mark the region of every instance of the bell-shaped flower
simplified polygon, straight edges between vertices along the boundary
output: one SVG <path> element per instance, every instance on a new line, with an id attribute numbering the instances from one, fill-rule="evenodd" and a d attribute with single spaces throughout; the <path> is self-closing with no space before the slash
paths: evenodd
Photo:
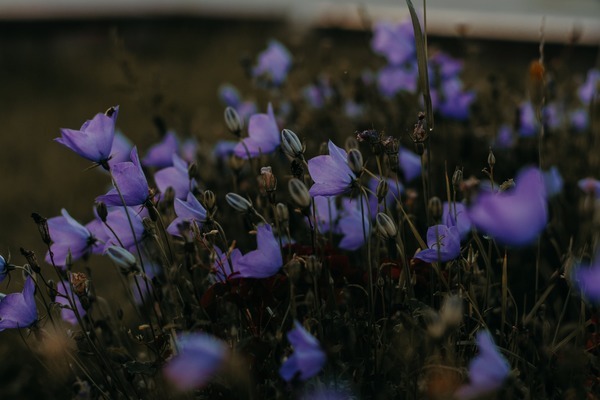
<path id="1" fill-rule="evenodd" d="M 345 198 L 342 201 L 342 208 L 341 217 L 338 223 L 339 231 L 343 236 L 339 244 L 339 248 L 346 250 L 357 250 L 365 244 L 365 239 L 369 240 L 371 233 L 371 226 L 369 214 L 370 211 L 366 202 L 362 196 L 360 200 Z"/>
<path id="2" fill-rule="evenodd" d="M 61 128 L 61 137 L 55 139 L 55 141 L 69 148 L 81 156 L 102 165 L 106 164 L 110 157 L 115 131 L 115 125 L 118 113 L 118 106 L 112 108 L 106 113 L 98 113 L 92 119 L 85 122 L 79 130 Z"/>
<path id="3" fill-rule="evenodd" d="M 526 168 L 520 172 L 515 180 L 516 187 L 506 192 L 494 193 L 485 191 L 480 193 L 468 210 L 468 215 L 473 224 L 480 230 L 496 239 L 499 243 L 512 246 L 527 245 L 534 241 L 546 225 L 548 217 L 545 186 L 541 172 L 536 168 Z"/>
<path id="4" fill-rule="evenodd" d="M 112 168 L 112 176 L 122 195 L 126 206 L 135 206 L 144 204 L 149 198 L 149 190 L 147 180 L 141 166 L 136 147 L 134 147 L 130 154 L 131 161 L 123 162 L 115 164 Z M 124 204 L 116 188 L 110 190 L 107 194 L 97 197 L 95 202 L 103 202 L 108 206 L 123 206 Z"/>
<path id="5" fill-rule="evenodd" d="M 311 196 L 333 196 L 345 193 L 350 191 L 356 179 L 356 175 L 349 167 L 347 158 L 348 158 L 346 151 L 338 147 L 330 140 L 328 144 L 329 155 L 323 155 L 312 158 L 308 162 L 308 170 L 314 182 L 309 191 Z"/>
<path id="6" fill-rule="evenodd" d="M 421 175 L 421 160 L 420 156 L 409 150 L 402 147 L 400 147 L 398 156 L 400 171 L 401 169 L 405 182 L 409 182 L 413 180 Z"/>
<path id="7" fill-rule="evenodd" d="M 279 86 L 284 82 L 292 65 L 292 58 L 290 53 L 285 46 L 275 40 L 270 40 L 267 49 L 260 53 L 257 59 L 257 63 L 252 70 L 252 75 L 262 81 L 264 81 L 270 85 Z"/>
<path id="8" fill-rule="evenodd" d="M 202 223 L 206 220 L 206 210 L 198 200 L 192 193 L 188 193 L 186 201 L 176 198 L 174 202 L 174 207 L 177 218 L 171 222 L 166 231 L 175 236 L 181 236 L 180 230 L 180 226 L 183 222 L 194 223 L 201 227 Z"/>
<path id="9" fill-rule="evenodd" d="M 115 133 L 111 149 L 110 155 L 110 159 L 108 162 L 111 168 L 116 164 L 122 162 L 129 161 L 129 156 L 131 151 L 133 147 L 133 143 L 121 132 L 117 130 Z"/>
<path id="10" fill-rule="evenodd" d="M 234 278 L 239 277 L 238 272 L 238 263 L 242 256 L 240 249 L 235 248 L 230 252 L 229 257 L 227 253 L 222 252 L 217 246 L 214 246 L 215 254 L 215 262 L 214 260 L 212 271 L 214 275 L 214 281 L 223 283 L 226 282 L 229 277 Z"/>
<path id="11" fill-rule="evenodd" d="M 271 226 L 267 224 L 262 224 L 257 227 L 257 249 L 249 252 L 241 257 L 237 262 L 237 266 L 240 277 L 249 278 L 267 278 L 276 274 L 283 264 L 281 250 L 278 242 L 273 233 Z"/>
<path id="12" fill-rule="evenodd" d="M 294 321 L 294 329 L 287 333 L 287 337 L 294 349 L 294 353 L 283 363 L 279 371 L 280 376 L 286 381 L 289 382 L 297 376 L 302 382 L 318 374 L 326 363 L 326 356 L 321 347 L 317 339 L 304 329 L 298 321 Z"/>
<path id="13" fill-rule="evenodd" d="M 23 292 L 19 293 L 12 293 L 4 296 L 0 296 L 0 331 L 7 329 L 22 328 L 26 328 L 31 326 L 37 322 L 38 318 L 37 310 L 35 300 L 35 284 L 32 277 L 28 276 L 25 282 Z"/>
<path id="14" fill-rule="evenodd" d="M 457 258 L 460 254 L 460 237 L 459 232 L 456 226 L 437 225 L 429 227 L 427 233 L 427 244 L 429 248 L 420 251 L 413 257 L 429 263 L 436 262 L 446 262 Z"/>
<path id="15" fill-rule="evenodd" d="M 476 97 L 475 92 L 463 90 L 462 83 L 459 78 L 457 77 L 447 80 L 442 83 L 443 99 L 437 106 L 438 113 L 447 118 L 451 118 L 462 121 L 468 119 L 471 105 Z"/>
<path id="16" fill-rule="evenodd" d="M 150 147 L 147 152 L 145 157 L 142 160 L 142 164 L 147 167 L 151 167 L 164 168 L 172 165 L 173 161 L 173 155 L 178 153 L 178 140 L 174 132 L 169 131 L 164 137 L 162 141 Z"/>
<path id="17" fill-rule="evenodd" d="M 175 197 L 178 199 L 186 199 L 191 189 L 195 184 L 195 180 L 190 180 L 188 172 L 188 166 L 186 162 L 176 154 L 172 154 L 172 166 L 167 167 L 158 171 L 154 175 L 154 179 L 157 187 L 163 194 L 167 189 L 168 187 L 172 187 L 175 192 Z"/>
<path id="18" fill-rule="evenodd" d="M 572 272 L 572 279 L 575 284 L 580 290 L 584 297 L 596 304 L 600 304 L 600 250 L 598 250 L 593 261 L 589 264 L 577 264 Z"/>
<path id="19" fill-rule="evenodd" d="M 87 227 L 82 225 L 70 216 L 66 210 L 62 208 L 61 212 L 62 216 L 54 217 L 47 220 L 48 227 L 52 243 L 49 250 L 52 251 L 55 265 L 60 266 L 65 266 L 69 252 L 72 261 L 87 257 L 93 253 L 98 254 L 103 251 L 98 240 Z M 49 263 L 51 263 L 50 252 L 47 252 L 45 259 Z"/>
<path id="20" fill-rule="evenodd" d="M 57 291 L 56 302 L 62 306 L 61 311 L 61 318 L 65 321 L 70 323 L 77 326 L 78 322 L 77 317 L 71 305 L 75 306 L 80 317 L 85 316 L 86 312 L 81 303 L 79 296 L 73 293 L 72 289 L 68 281 L 59 281 L 56 287 Z"/>
<path id="21" fill-rule="evenodd" d="M 455 226 L 459 233 L 461 239 L 464 239 L 469 233 L 471 231 L 472 225 L 467 213 L 465 205 L 462 203 L 452 203 L 444 202 L 442 210 L 442 223 L 448 227 Z"/>
<path id="22" fill-rule="evenodd" d="M 416 53 L 414 34 L 411 22 L 407 21 L 397 24 L 386 21 L 381 21 L 376 23 L 373 29 L 373 37 L 371 43 L 371 47 L 375 53 L 384 56 L 391 65 L 399 65 L 413 60 Z"/>
<path id="23" fill-rule="evenodd" d="M 380 94 L 387 98 L 391 98 L 402 91 L 413 93 L 417 90 L 418 71 L 415 66 L 408 67 L 410 68 L 395 66 L 386 66 L 380 70 L 377 76 L 377 83 Z"/>
<path id="24" fill-rule="evenodd" d="M 251 116 L 248 123 L 248 136 L 235 146 L 234 150 L 234 154 L 239 157 L 244 159 L 256 157 L 262 154 L 268 154 L 273 152 L 281 142 L 281 137 L 271 102 L 268 106 L 267 114 L 256 114 Z"/>
<path id="25" fill-rule="evenodd" d="M 205 333 L 189 333 L 178 337 L 177 342 L 178 354 L 168 361 L 163 370 L 165 376 L 178 390 L 185 391 L 199 388 L 206 384 L 220 368 L 226 359 L 228 352 L 228 347 L 224 342 L 212 336 Z"/>
<path id="26" fill-rule="evenodd" d="M 498 350 L 489 331 L 479 331 L 476 338 L 479 354 L 469 363 L 469 373 L 470 383 L 461 387 L 456 391 L 455 395 L 458 399 L 465 400 L 477 398 L 500 389 L 508 376 L 510 371 L 510 366 L 508 362 Z"/>
<path id="27" fill-rule="evenodd" d="M 139 243 L 143 237 L 144 233 L 144 228 L 141 215 L 132 208 L 128 207 L 128 211 L 133 227 L 133 232 L 129 223 L 126 212 L 125 207 L 116 207 L 109 210 L 107 217 L 106 226 L 104 226 L 105 232 L 107 236 L 107 241 L 104 250 L 110 246 L 121 246 L 126 249 L 129 250 L 135 246 L 136 240 Z"/>

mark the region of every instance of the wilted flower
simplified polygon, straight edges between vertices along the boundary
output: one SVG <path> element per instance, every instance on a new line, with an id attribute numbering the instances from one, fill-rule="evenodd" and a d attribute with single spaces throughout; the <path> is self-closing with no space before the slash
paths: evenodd
<path id="1" fill-rule="evenodd" d="M 163 194 L 167 189 L 168 187 L 172 187 L 175 192 L 176 199 L 185 199 L 190 191 L 196 184 L 196 180 L 190 180 L 188 172 L 188 166 L 186 162 L 176 154 L 172 154 L 172 166 L 157 171 L 154 175 L 154 179 L 157 187 Z"/>
<path id="2" fill-rule="evenodd" d="M 499 193 L 483 192 L 479 194 L 467 212 L 469 217 L 474 225 L 485 233 L 495 238 L 498 242 L 508 245 L 526 245 L 532 242 L 546 226 L 548 215 L 546 200 L 546 193 L 541 172 L 536 168 L 527 168 L 520 172 L 516 179 L 516 187 L 511 190 Z"/>
<path id="3" fill-rule="evenodd" d="M 99 242 L 89 229 L 73 219 L 65 209 L 61 209 L 62 216 L 51 218 L 47 220 L 49 232 L 52 240 L 50 251 L 52 251 L 55 265 L 60 266 L 65 266 L 67 258 L 70 253 L 71 261 L 86 257 L 93 253 L 98 254 L 103 252 Z M 45 260 L 51 264 L 50 252 L 47 252 Z"/>
<path id="4" fill-rule="evenodd" d="M 499 352 L 496 347 L 489 331 L 479 331 L 476 338 L 479 350 L 479 354 L 470 362 L 469 369 L 470 384 L 460 387 L 455 394 L 459 399 L 464 400 L 476 398 L 499 389 L 507 378 L 510 370 L 510 366 L 505 358 Z"/>
<path id="5" fill-rule="evenodd" d="M 308 167 L 310 175 L 315 183 L 309 190 L 310 196 L 332 196 L 344 193 L 350 191 L 356 179 L 356 175 L 352 171 L 348 165 L 347 154 L 344 150 L 338 147 L 330 140 L 328 143 L 329 155 L 316 156 L 308 161 Z"/>
<path id="6" fill-rule="evenodd" d="M 600 303 L 600 251 L 597 251 L 594 260 L 588 265 L 580 264 L 575 267 L 572 273 L 572 277 L 574 282 L 586 298 L 595 303 Z"/>
<path id="7" fill-rule="evenodd" d="M 245 159 L 259 156 L 261 154 L 268 154 L 274 151 L 280 144 L 281 138 L 271 103 L 268 106 L 267 114 L 255 114 L 250 117 L 248 125 L 248 136 L 235 146 L 234 150 L 234 154 L 239 157 Z"/>
<path id="8" fill-rule="evenodd" d="M 257 228 L 257 249 L 249 252 L 244 255 L 238 260 L 237 265 L 240 277 L 249 278 L 265 278 L 270 277 L 276 274 L 282 266 L 283 262 L 281 251 L 279 244 L 273 233 L 271 226 L 267 224 L 260 224 Z"/>
<path id="9" fill-rule="evenodd" d="M 171 222 L 166 231 L 175 236 L 180 236 L 180 232 L 179 225 L 185 221 L 198 224 L 199 228 L 206 219 L 207 214 L 205 209 L 195 196 L 191 193 L 188 193 L 186 201 L 177 198 L 174 202 L 174 207 L 177 218 Z"/>
<path id="10" fill-rule="evenodd" d="M 148 184 L 140 163 L 136 147 L 134 147 L 130 154 L 131 161 L 123 162 L 115 164 L 112 168 L 112 175 L 122 194 L 126 206 L 135 206 L 143 204 L 149 199 L 149 193 Z M 124 204 L 116 189 L 110 190 L 107 194 L 97 197 L 95 202 L 103 202 L 108 206 L 123 206 Z"/>
<path id="11" fill-rule="evenodd" d="M 227 355 L 228 351 L 227 345 L 222 341 L 214 337 L 204 333 L 192 333 L 179 336 L 177 340 L 178 354 L 168 361 L 163 370 L 167 379 L 182 391 L 198 388 L 206 384 L 211 377 L 216 373 L 223 363 Z"/>
<path id="12" fill-rule="evenodd" d="M 413 257 L 426 262 L 443 262 L 455 259 L 460 255 L 460 236 L 458 230 L 455 226 L 435 225 L 436 226 L 429 227 L 427 233 L 427 244 L 430 248 L 422 250 Z"/>
<path id="13" fill-rule="evenodd" d="M 32 277 L 28 276 L 25 282 L 23 292 L 19 293 L 12 293 L 4 296 L 0 296 L 0 331 L 13 328 L 26 328 L 36 323 L 38 318 L 35 300 L 35 284 Z"/>
<path id="14" fill-rule="evenodd" d="M 162 141 L 150 147 L 142 161 L 142 164 L 147 167 L 151 167 L 164 168 L 172 165 L 173 161 L 173 155 L 177 153 L 178 149 L 178 140 L 174 132 L 168 132 L 164 137 Z"/>
<path id="15" fill-rule="evenodd" d="M 271 40 L 268 45 L 267 49 L 260 53 L 257 60 L 257 63 L 252 71 L 254 77 L 265 80 L 270 84 L 276 86 L 280 86 L 286 79 L 288 72 L 292 65 L 292 57 L 288 50 L 279 42 L 275 40 Z"/>
<path id="16" fill-rule="evenodd" d="M 57 303 L 62 305 L 61 312 L 61 318 L 65 321 L 75 325 L 78 323 L 77 317 L 70 304 L 74 304 L 80 317 L 83 317 L 86 313 L 85 309 L 84 309 L 78 296 L 74 294 L 68 281 L 59 281 L 56 286 L 57 291 L 56 302 Z"/>
<path id="17" fill-rule="evenodd" d="M 304 381 L 318 374 L 323 367 L 326 361 L 326 356 L 320 346 L 319 342 L 310 333 L 306 331 L 298 321 L 294 321 L 294 329 L 287 333 L 288 339 L 294 348 L 294 354 L 289 357 L 282 365 L 279 371 L 280 376 L 286 381 L 289 382 L 297 376 L 300 380 Z"/>

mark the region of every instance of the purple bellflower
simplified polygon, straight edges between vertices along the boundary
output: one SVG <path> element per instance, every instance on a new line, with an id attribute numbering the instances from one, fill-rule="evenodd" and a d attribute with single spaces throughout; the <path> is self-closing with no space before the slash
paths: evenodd
<path id="1" fill-rule="evenodd" d="M 168 187 L 172 187 L 175 192 L 175 197 L 178 199 L 185 199 L 187 198 L 191 188 L 195 187 L 195 180 L 190 180 L 188 172 L 188 166 L 186 162 L 176 154 L 172 154 L 172 166 L 167 167 L 158 171 L 154 175 L 154 179 L 157 186 L 161 193 L 164 193 Z"/>
<path id="2" fill-rule="evenodd" d="M 349 168 L 346 151 L 338 147 L 330 140 L 328 144 L 329 155 L 323 155 L 312 158 L 308 162 L 308 170 L 314 182 L 315 182 L 309 190 L 310 196 L 333 196 L 347 192 L 351 190 L 357 175 Z"/>
<path id="3" fill-rule="evenodd" d="M 384 97 L 391 98 L 401 91 L 407 91 L 405 92 L 415 93 L 417 89 L 418 70 L 413 66 L 408 68 L 392 66 L 387 66 L 380 70 L 377 77 L 377 82 L 379 91 Z"/>
<path id="4" fill-rule="evenodd" d="M 181 154 L 181 158 L 190 164 L 196 161 L 196 159 L 199 147 L 199 144 L 196 138 L 192 137 L 187 139 L 181 144 L 181 148 L 180 150 Z"/>
<path id="5" fill-rule="evenodd" d="M 279 371 L 280 376 L 287 382 L 289 382 L 297 375 L 300 380 L 304 381 L 318 374 L 326 363 L 326 356 L 321 347 L 317 339 L 304 329 L 298 321 L 294 321 L 294 329 L 287 333 L 287 338 L 294 348 L 294 352 L 282 365 Z"/>
<path id="6" fill-rule="evenodd" d="M 371 43 L 371 47 L 375 53 L 384 56 L 391 65 L 400 65 L 408 61 L 412 61 L 416 52 L 414 36 L 414 31 L 411 22 L 407 20 L 399 24 L 397 24 L 387 21 L 381 21 L 376 23 L 373 29 L 374 33 Z"/>
<path id="7" fill-rule="evenodd" d="M 115 133 L 110 153 L 110 159 L 108 163 L 111 168 L 116 164 L 122 162 L 129 161 L 129 155 L 133 147 L 133 144 L 124 134 L 117 130 Z"/>
<path id="8" fill-rule="evenodd" d="M 469 385 L 462 386 L 456 391 L 455 396 L 459 399 L 464 400 L 473 399 L 500 389 L 508 376 L 510 371 L 510 366 L 508 362 L 497 349 L 492 337 L 488 331 L 480 331 L 477 335 L 476 339 L 479 350 L 479 354 L 469 363 L 469 375 L 470 381 Z"/>
<path id="9" fill-rule="evenodd" d="M 338 223 L 338 227 L 339 231 L 343 236 L 339 244 L 339 248 L 346 250 L 357 250 L 365 244 L 365 233 L 367 241 L 371 234 L 371 226 L 369 218 L 369 206 L 361 195 L 360 200 L 345 198 L 342 201 L 342 208 L 341 217 Z M 362 202 L 362 211 L 361 209 Z"/>
<path id="10" fill-rule="evenodd" d="M 105 232 L 108 238 L 104 250 L 111 246 L 121 246 L 127 250 L 131 249 L 135 246 L 136 238 L 139 244 L 144 234 L 144 228 L 141 216 L 132 208 L 128 208 L 129 215 L 133 226 L 133 233 L 127 218 L 126 212 L 124 207 L 115 207 L 110 209 L 107 216 L 107 223 L 109 227 L 104 226 Z"/>
<path id="11" fill-rule="evenodd" d="M 457 258 L 460 254 L 460 237 L 459 232 L 456 226 L 437 225 L 429 227 L 427 233 L 427 244 L 429 248 L 422 250 L 413 257 L 429 263 L 436 262 L 446 262 Z"/>
<path id="12" fill-rule="evenodd" d="M 179 225 L 184 222 L 194 223 L 201 227 L 202 223 L 206 220 L 206 210 L 198 200 L 192 193 L 188 193 L 186 201 L 176 198 L 174 202 L 174 207 L 177 218 L 171 222 L 166 231 L 175 236 L 181 236 Z"/>
<path id="13" fill-rule="evenodd" d="M 443 100 L 438 106 L 438 110 L 441 115 L 448 118 L 452 118 L 458 120 L 464 120 L 468 119 L 471 105 L 475 99 L 475 93 L 472 91 L 464 91 L 462 87 L 462 81 L 457 77 L 445 80 L 442 84 Z"/>
<path id="14" fill-rule="evenodd" d="M 317 228 L 320 233 L 325 233 L 329 232 L 336 233 L 337 231 L 336 223 L 338 216 L 338 211 L 335 202 L 335 197 L 314 196 L 314 203 Z M 312 214 L 312 205 L 311 207 L 311 216 Z"/>
<path id="15" fill-rule="evenodd" d="M 178 337 L 177 342 L 179 353 L 170 360 L 165 366 L 163 370 L 165 377 L 181 391 L 185 391 L 199 388 L 206 384 L 219 369 L 227 357 L 228 351 L 227 345 L 222 341 L 214 337 L 204 333 L 189 333 Z"/>
<path id="16" fill-rule="evenodd" d="M 443 52 L 435 52 L 430 58 L 430 64 L 429 68 L 436 70 L 441 78 L 450 78 L 454 77 L 458 75 L 462 72 L 463 66 L 463 61 L 459 59 L 454 58 L 447 54 Z M 434 71 L 430 71 L 430 76 L 434 77 L 437 74 L 431 73 Z"/>
<path id="17" fill-rule="evenodd" d="M 600 181 L 590 177 L 586 178 L 585 178 L 578 181 L 578 186 L 584 193 L 589 194 L 593 194 L 596 198 L 600 198 Z"/>
<path id="18" fill-rule="evenodd" d="M 547 223 L 548 213 L 546 202 L 546 192 L 542 173 L 536 168 L 526 168 L 519 173 L 516 179 L 516 187 L 506 192 L 497 193 L 481 192 L 468 210 L 468 215 L 474 225 L 483 232 L 493 237 L 500 243 L 511 246 L 527 245 L 536 239 Z"/>
<path id="19" fill-rule="evenodd" d="M 134 147 L 130 154 L 131 161 L 123 162 L 115 164 L 112 169 L 112 175 L 114 180 L 120 189 L 124 199 L 126 206 L 134 206 L 141 205 L 147 202 L 150 198 L 147 180 L 141 166 L 136 147 Z M 124 205 L 115 187 L 106 194 L 96 198 L 96 202 L 103 202 L 108 206 L 122 206 Z"/>
<path id="20" fill-rule="evenodd" d="M 590 69 L 587 74 L 586 80 L 583 85 L 579 87 L 578 91 L 578 95 L 581 101 L 585 105 L 589 105 L 595 95 L 598 95 L 598 86 L 600 83 L 600 69 Z"/>
<path id="21" fill-rule="evenodd" d="M 546 193 L 547 197 L 550 198 L 557 195 L 561 193 L 563 189 L 564 183 L 563 179 L 557 167 L 553 166 L 548 170 L 543 172 L 543 176 Z"/>
<path id="22" fill-rule="evenodd" d="M 519 106 L 519 123 L 518 132 L 521 137 L 531 137 L 535 135 L 539 130 L 539 126 L 532 103 L 528 101 L 523 103 Z"/>
<path id="23" fill-rule="evenodd" d="M 35 284 L 32 277 L 28 276 L 25 282 L 23 292 L 19 293 L 11 293 L 0 298 L 0 331 L 7 329 L 22 328 L 26 328 L 31 326 L 37 322 L 38 318 L 35 300 Z"/>
<path id="24" fill-rule="evenodd" d="M 467 214 L 465 205 L 462 203 L 453 203 L 443 202 L 442 223 L 449 227 L 454 226 L 456 227 L 460 236 L 461 240 L 467 236 L 471 230 L 472 226 L 471 222 Z"/>
<path id="25" fill-rule="evenodd" d="M 544 107 L 542 111 L 542 115 L 544 126 L 551 130 L 555 130 L 559 128 L 563 123 L 563 118 L 564 120 L 562 105 L 557 102 L 551 102 Z"/>
<path id="26" fill-rule="evenodd" d="M 589 114 L 587 110 L 582 108 L 579 108 L 572 111 L 568 115 L 571 127 L 577 132 L 581 132 L 586 130 L 590 124 L 589 118 Z"/>
<path id="27" fill-rule="evenodd" d="M 413 180 L 421 175 L 421 159 L 418 155 L 407 149 L 400 147 L 399 152 L 399 165 L 403 175 L 405 182 L 409 182 Z"/>
<path id="28" fill-rule="evenodd" d="M 234 154 L 239 157 L 245 159 L 259 156 L 261 154 L 267 154 L 272 152 L 280 145 L 281 139 L 280 133 L 271 103 L 269 103 L 267 114 L 256 114 L 250 117 L 248 125 L 248 133 L 249 137 L 245 138 L 234 147 Z"/>
<path id="29" fill-rule="evenodd" d="M 572 279 L 575 284 L 580 290 L 584 297 L 596 304 L 600 304 L 600 251 L 597 251 L 594 259 L 590 265 L 584 265 L 580 264 L 575 267 L 572 273 Z"/>
<path id="30" fill-rule="evenodd" d="M 111 154 L 112 145 L 115 132 L 115 125 L 118 113 L 118 106 L 109 109 L 110 116 L 103 113 L 99 113 L 94 116 L 92 120 L 86 121 L 79 130 L 61 128 L 61 137 L 55 139 L 55 141 L 69 148 L 81 156 L 106 167 Z"/>
<path id="31" fill-rule="evenodd" d="M 151 167 L 164 168 L 172 165 L 173 161 L 173 155 L 178 152 L 178 140 L 174 132 L 169 131 L 164 137 L 162 141 L 150 147 L 142 161 L 142 164 L 147 167 Z"/>
<path id="32" fill-rule="evenodd" d="M 70 252 L 72 261 L 87 257 L 93 253 L 99 255 L 102 251 L 100 243 L 97 239 L 87 227 L 82 225 L 70 216 L 66 210 L 62 208 L 61 212 L 62 216 L 50 218 L 47 222 L 50 235 L 52 242 L 50 250 L 53 254 L 54 263 L 58 266 L 65 266 L 68 255 Z M 45 259 L 49 263 L 51 263 L 50 252 L 47 252 Z"/>
<path id="33" fill-rule="evenodd" d="M 229 260 L 227 254 L 222 252 L 216 245 L 214 248 L 216 255 L 213 265 L 214 281 L 223 283 L 227 281 L 228 277 L 234 278 L 238 277 L 238 263 L 242 256 L 241 252 L 238 248 L 233 249 L 229 255 Z"/>
<path id="34" fill-rule="evenodd" d="M 509 149 L 513 147 L 515 143 L 515 140 L 513 130 L 511 126 L 507 124 L 502 124 L 498 129 L 494 143 L 494 147 L 501 149 Z"/>
<path id="35" fill-rule="evenodd" d="M 252 70 L 252 75 L 255 77 L 265 81 L 274 86 L 280 86 L 285 80 L 292 65 L 292 57 L 286 47 L 276 40 L 271 40 L 268 45 L 267 49 L 260 53 L 257 59 L 257 63 Z"/>
<path id="36" fill-rule="evenodd" d="M 278 241 L 274 235 L 271 226 L 267 224 L 260 224 L 257 228 L 257 249 L 249 252 L 244 255 L 238 260 L 237 265 L 240 277 L 249 278 L 267 278 L 276 274 L 283 264 L 282 256 Z"/>
<path id="37" fill-rule="evenodd" d="M 78 323 L 77 317 L 71 306 L 71 302 L 74 304 L 80 317 L 85 316 L 86 312 L 82 305 L 78 296 L 74 294 L 68 281 L 62 281 L 57 283 L 57 290 L 56 303 L 62 305 L 61 312 L 61 318 L 70 324 L 77 325 Z"/>

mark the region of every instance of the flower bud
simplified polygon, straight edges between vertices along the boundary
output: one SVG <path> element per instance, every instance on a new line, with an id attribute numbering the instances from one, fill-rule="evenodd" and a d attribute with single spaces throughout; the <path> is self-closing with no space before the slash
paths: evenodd
<path id="1" fill-rule="evenodd" d="M 491 147 L 490 147 L 487 161 L 490 168 L 493 168 L 496 162 L 496 159 L 492 151 Z"/>
<path id="2" fill-rule="evenodd" d="M 199 172 L 198 167 L 196 163 L 191 163 L 188 168 L 188 179 L 191 180 L 199 178 L 198 174 Z"/>
<path id="3" fill-rule="evenodd" d="M 389 189 L 389 185 L 386 179 L 381 179 L 378 183 L 376 190 L 376 194 L 378 201 L 378 203 L 380 203 L 384 200 L 388 193 Z"/>
<path id="4" fill-rule="evenodd" d="M 352 137 L 348 137 L 345 141 L 344 146 L 345 150 L 348 152 L 353 149 L 357 149 L 359 148 L 359 144 L 356 138 Z"/>
<path id="5" fill-rule="evenodd" d="M 290 158 L 301 158 L 303 154 L 304 150 L 301 142 L 296 134 L 292 131 L 288 129 L 283 129 L 281 133 L 281 146 L 284 153 Z"/>
<path id="6" fill-rule="evenodd" d="M 463 180 L 463 171 L 457 167 L 454 172 L 452 178 L 452 183 L 455 190 L 459 190 L 462 182 Z"/>
<path id="7" fill-rule="evenodd" d="M 305 184 L 300 180 L 296 178 L 291 178 L 288 184 L 288 189 L 293 200 L 300 208 L 305 208 L 309 207 L 311 201 L 311 197 Z"/>
<path id="8" fill-rule="evenodd" d="M 276 217 L 280 224 L 287 224 L 289 220 L 289 212 L 288 208 L 285 204 L 281 203 L 277 203 L 275 211 L 276 213 Z"/>
<path id="9" fill-rule="evenodd" d="M 121 247 L 115 246 L 111 246 L 106 249 L 105 254 L 107 254 L 112 261 L 120 268 L 123 273 L 127 274 L 131 272 L 139 272 L 139 268 L 135 256 L 125 249 Z"/>
<path id="10" fill-rule="evenodd" d="M 228 204 L 238 212 L 247 212 L 252 209 L 252 203 L 248 200 L 238 194 L 229 192 L 226 196 L 226 200 Z"/>
<path id="11" fill-rule="evenodd" d="M 96 206 L 96 211 L 99 218 L 103 223 L 106 223 L 108 212 L 106 204 L 103 202 L 98 202 Z"/>
<path id="12" fill-rule="evenodd" d="M 348 153 L 348 164 L 350 168 L 354 173 L 358 175 L 362 173 L 363 167 L 363 160 L 362 153 L 357 149 L 351 149 Z"/>
<path id="13" fill-rule="evenodd" d="M 430 214 L 434 221 L 438 221 L 441 220 L 443 211 L 442 203 L 439 197 L 435 196 L 429 199 L 428 206 Z"/>
<path id="14" fill-rule="evenodd" d="M 394 222 L 391 217 L 384 213 L 378 213 L 376 217 L 376 228 L 378 233 L 383 237 L 387 239 L 394 238 L 397 234 L 397 228 Z"/>
<path id="15" fill-rule="evenodd" d="M 213 210 L 216 204 L 216 195 L 210 190 L 205 190 L 203 194 L 204 205 L 206 209 L 210 211 Z"/>
<path id="16" fill-rule="evenodd" d="M 243 129 L 243 121 L 236 110 L 231 107 L 226 107 L 224 114 L 225 122 L 230 132 L 239 138 Z"/>

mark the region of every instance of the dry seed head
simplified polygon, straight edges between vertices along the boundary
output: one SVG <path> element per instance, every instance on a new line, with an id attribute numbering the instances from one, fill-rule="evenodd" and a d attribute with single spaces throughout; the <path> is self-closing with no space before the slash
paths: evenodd
<path id="1" fill-rule="evenodd" d="M 267 193 L 274 192 L 277 187 L 277 180 L 272 172 L 272 168 L 269 166 L 265 167 L 262 167 L 260 173 L 261 173 L 260 180 L 260 185 Z"/>

